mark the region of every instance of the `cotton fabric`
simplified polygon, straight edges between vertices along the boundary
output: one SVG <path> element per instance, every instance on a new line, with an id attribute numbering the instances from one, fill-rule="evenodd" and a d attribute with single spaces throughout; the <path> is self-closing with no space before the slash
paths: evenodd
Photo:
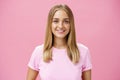
<path id="1" fill-rule="evenodd" d="M 80 43 L 77 44 L 77 45 L 79 49 L 80 53 L 80 61 L 76 64 L 74 64 L 72 63 L 67 55 L 67 50 L 65 49 L 60 49 L 53 47 L 52 50 L 52 61 L 49 62 L 51 63 L 47 63 L 43 61 L 43 44 L 36 47 L 33 52 L 29 62 L 28 65 L 31 69 L 38 71 L 39 71 L 40 79 L 43 80 L 82 80 L 81 76 L 83 71 L 90 70 L 92 67 L 91 58 L 89 50 L 86 46 Z"/>

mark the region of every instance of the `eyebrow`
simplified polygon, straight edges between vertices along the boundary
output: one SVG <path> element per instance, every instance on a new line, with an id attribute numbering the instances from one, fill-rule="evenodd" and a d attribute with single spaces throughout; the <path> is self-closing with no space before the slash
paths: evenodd
<path id="1" fill-rule="evenodd" d="M 59 18 L 53 18 L 53 20 L 59 20 Z M 62 20 L 69 20 L 69 18 L 65 18 Z"/>
<path id="2" fill-rule="evenodd" d="M 60 19 L 58 18 L 52 18 L 55 19 Z M 70 19 L 68 18 L 63 18 L 66 19 Z"/>

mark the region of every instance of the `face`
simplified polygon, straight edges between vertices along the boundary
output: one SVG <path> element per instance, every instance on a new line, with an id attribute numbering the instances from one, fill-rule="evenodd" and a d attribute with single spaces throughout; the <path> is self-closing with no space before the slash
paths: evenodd
<path id="1" fill-rule="evenodd" d="M 53 17 L 52 24 L 52 32 L 54 36 L 54 38 L 56 38 L 65 39 L 65 38 L 69 32 L 70 30 L 70 22 L 69 18 L 67 14 L 64 10 L 60 10 L 56 11 L 56 12 Z"/>

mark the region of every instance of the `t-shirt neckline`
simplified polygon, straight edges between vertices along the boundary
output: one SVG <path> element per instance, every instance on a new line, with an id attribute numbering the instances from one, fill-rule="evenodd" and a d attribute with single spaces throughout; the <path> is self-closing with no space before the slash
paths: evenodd
<path id="1" fill-rule="evenodd" d="M 66 48 L 57 48 L 53 46 L 52 49 L 58 51 L 66 51 Z"/>

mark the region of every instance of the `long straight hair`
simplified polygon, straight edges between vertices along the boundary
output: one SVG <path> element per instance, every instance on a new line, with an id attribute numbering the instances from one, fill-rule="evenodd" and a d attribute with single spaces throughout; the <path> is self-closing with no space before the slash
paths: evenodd
<path id="1" fill-rule="evenodd" d="M 67 37 L 66 41 L 67 47 L 67 54 L 70 60 L 74 63 L 75 63 L 79 62 L 80 58 L 80 52 L 77 46 L 76 39 L 75 28 L 74 21 L 74 17 L 72 12 L 70 8 L 66 5 L 63 5 L 59 4 L 61 5 L 56 5 L 50 9 L 48 16 L 47 24 L 46 31 L 45 39 L 43 51 L 43 60 L 46 62 L 50 62 L 52 59 L 52 49 L 54 42 L 54 34 L 53 36 L 51 28 L 53 17 L 56 11 L 60 10 L 64 10 L 67 14 L 70 20 L 70 31 L 66 37 Z"/>

